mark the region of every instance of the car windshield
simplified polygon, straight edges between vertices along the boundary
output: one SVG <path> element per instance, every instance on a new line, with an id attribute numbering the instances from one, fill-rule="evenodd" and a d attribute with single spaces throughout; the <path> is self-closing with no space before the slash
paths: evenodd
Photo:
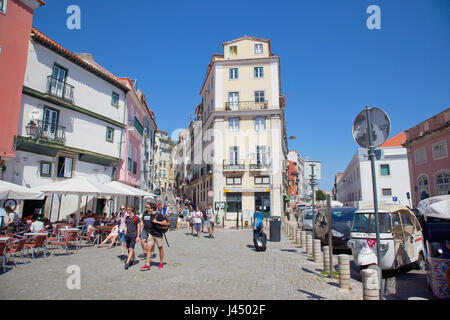
<path id="1" fill-rule="evenodd" d="M 372 233 L 376 233 L 375 220 L 375 213 L 355 213 L 354 216 L 352 226 L 352 232 Z M 392 233 L 391 226 L 391 222 L 390 215 L 385 213 L 379 213 L 379 233 Z"/>
<path id="2" fill-rule="evenodd" d="M 348 222 L 353 220 L 353 216 L 356 209 L 332 209 L 332 216 L 333 222 Z"/>
<path id="3" fill-rule="evenodd" d="M 312 220 L 311 219 L 313 218 L 312 213 L 312 211 L 305 211 L 304 219 Z"/>

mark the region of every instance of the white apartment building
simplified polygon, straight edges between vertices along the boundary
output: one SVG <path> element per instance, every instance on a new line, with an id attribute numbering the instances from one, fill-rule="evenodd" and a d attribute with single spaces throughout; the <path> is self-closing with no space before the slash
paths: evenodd
<path id="1" fill-rule="evenodd" d="M 121 139 L 125 125 L 125 98 L 128 88 L 109 72 L 95 64 L 89 63 L 33 28 L 31 33 L 28 54 L 28 58 L 24 82 L 16 146 L 16 158 L 6 162 L 5 180 L 32 188 L 79 175 L 87 175 L 98 182 L 103 183 L 111 181 L 114 169 L 120 158 Z M 66 215 L 77 211 L 78 196 L 66 195 L 63 200 L 56 195 L 43 201 L 24 201 L 24 214 L 43 211 L 53 221 L 65 218 L 62 213 Z M 82 209 L 101 213 L 107 204 L 107 200 L 90 197 L 82 197 Z M 31 137 L 26 131 L 33 128 L 37 130 Z"/>
<path id="2" fill-rule="evenodd" d="M 154 171 L 155 175 L 154 180 L 155 189 L 159 189 L 163 188 L 165 190 L 169 188 L 173 187 L 173 179 L 170 178 L 173 177 L 173 171 L 171 174 L 171 170 L 173 170 L 172 155 L 172 148 L 169 140 L 168 133 L 161 130 L 157 129 L 155 136 L 155 142 L 156 150 L 154 156 Z"/>
<path id="3" fill-rule="evenodd" d="M 410 206 L 410 201 L 406 195 L 411 193 L 409 179 L 409 171 L 406 148 L 401 147 L 401 143 L 391 143 L 395 140 L 399 140 L 397 136 L 385 142 L 380 148 L 375 149 L 376 157 L 375 164 L 375 168 L 378 203 L 393 203 Z M 359 208 L 368 205 L 373 205 L 372 171 L 367 149 L 358 149 L 349 164 L 340 178 L 337 182 L 337 200 L 347 205 Z"/>

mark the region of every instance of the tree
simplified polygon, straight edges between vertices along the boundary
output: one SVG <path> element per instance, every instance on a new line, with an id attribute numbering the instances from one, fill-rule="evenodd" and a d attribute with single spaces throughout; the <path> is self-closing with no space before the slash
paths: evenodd
<path id="1" fill-rule="evenodd" d="M 316 200 L 321 201 L 327 200 L 326 199 L 326 195 L 323 191 L 319 190 L 316 190 Z"/>

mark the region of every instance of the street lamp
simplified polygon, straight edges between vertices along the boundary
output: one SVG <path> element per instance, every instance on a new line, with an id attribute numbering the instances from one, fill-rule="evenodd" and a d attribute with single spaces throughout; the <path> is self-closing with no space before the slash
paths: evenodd
<path id="1" fill-rule="evenodd" d="M 35 139 L 37 134 L 38 128 L 36 124 L 33 120 L 30 120 L 26 127 L 26 132 L 28 136 L 32 139 Z"/>

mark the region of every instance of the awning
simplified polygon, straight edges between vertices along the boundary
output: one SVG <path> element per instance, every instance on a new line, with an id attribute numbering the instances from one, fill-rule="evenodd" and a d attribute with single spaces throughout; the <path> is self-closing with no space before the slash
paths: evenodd
<path id="1" fill-rule="evenodd" d="M 45 195 L 39 191 L 33 190 L 24 186 L 19 185 L 1 180 L 0 181 L 0 200 L 12 199 L 21 200 L 40 200 L 44 199 Z"/>
<path id="2" fill-rule="evenodd" d="M 419 202 L 417 209 L 425 216 L 437 218 L 450 220 L 450 195 L 443 195 L 441 196 L 437 196 L 425 199 Z"/>
<path id="3" fill-rule="evenodd" d="M 40 191 L 49 194 L 65 194 L 84 195 L 107 196 L 126 195 L 130 194 L 125 192 L 93 180 L 85 176 L 78 176 L 74 178 L 55 182 L 45 185 L 34 188 L 32 190 Z"/>
<path id="4" fill-rule="evenodd" d="M 105 184 L 103 185 L 122 191 L 122 192 L 127 193 L 127 195 L 137 196 L 148 197 L 154 197 L 154 195 L 150 193 L 140 189 L 132 187 L 126 184 L 118 182 L 119 181 L 113 181 Z"/>

